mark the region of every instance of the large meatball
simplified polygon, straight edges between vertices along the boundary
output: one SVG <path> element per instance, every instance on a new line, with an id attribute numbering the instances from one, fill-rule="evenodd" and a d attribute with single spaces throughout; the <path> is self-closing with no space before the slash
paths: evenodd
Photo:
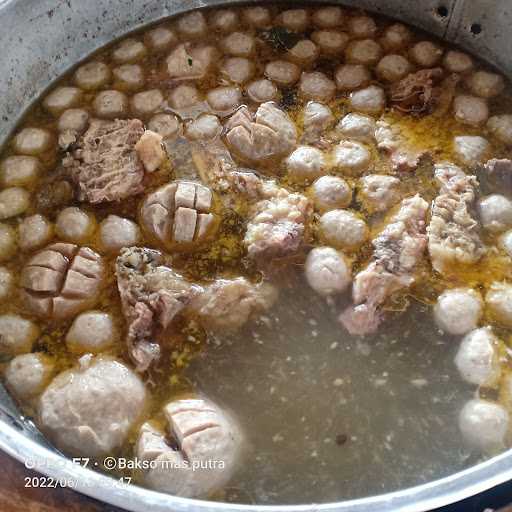
<path id="1" fill-rule="evenodd" d="M 0 165 L 0 182 L 2 186 L 7 187 L 29 186 L 34 184 L 38 177 L 41 171 L 41 166 L 39 161 L 37 158 L 30 156 L 11 156 L 2 161 Z"/>
<path id="2" fill-rule="evenodd" d="M 440 295 L 434 308 L 434 315 L 436 322 L 440 329 L 450 334 L 457 335 L 465 334 L 476 328 L 483 312 L 483 302 L 479 293 L 472 289 L 466 288 L 458 288 L 445 291 Z"/>
<path id="3" fill-rule="evenodd" d="M 66 336 L 66 344 L 71 351 L 79 353 L 98 353 L 110 348 L 117 339 L 117 332 L 112 318 L 110 314 L 95 310 L 82 313 L 75 318 Z"/>
<path id="4" fill-rule="evenodd" d="M 350 174 L 359 174 L 367 170 L 371 161 L 371 154 L 365 146 L 358 142 L 354 141 L 342 141 L 333 149 L 333 163 L 335 167 Z"/>
<path id="5" fill-rule="evenodd" d="M 30 207 L 30 194 L 25 189 L 18 187 L 12 187 L 4 189 L 0 193 L 0 219 L 5 219 L 17 216 L 25 212 Z"/>
<path id="6" fill-rule="evenodd" d="M 383 89 L 374 85 L 365 88 L 351 93 L 349 99 L 350 105 L 354 110 L 371 114 L 378 114 L 384 109 L 386 101 L 386 97 Z"/>
<path id="7" fill-rule="evenodd" d="M 308 283 L 318 294 L 327 296 L 342 292 L 347 288 L 351 281 L 351 273 L 350 269 L 341 253 L 330 247 L 316 247 L 309 253 L 305 263 L 305 276 Z"/>
<path id="8" fill-rule="evenodd" d="M 371 80 L 371 73 L 366 66 L 359 64 L 345 64 L 338 68 L 335 73 L 335 78 L 337 89 L 344 91 L 351 91 L 368 85 Z"/>
<path id="9" fill-rule="evenodd" d="M 122 248 L 137 245 L 141 237 L 140 230 L 137 224 L 131 220 L 114 215 L 110 215 L 101 222 L 99 230 L 101 246 L 108 252 L 117 252 Z"/>
<path id="10" fill-rule="evenodd" d="M 298 91 L 304 98 L 314 100 L 327 102 L 333 97 L 336 90 L 336 84 L 323 73 L 315 71 L 310 73 L 304 72 L 301 76 Z"/>
<path id="11" fill-rule="evenodd" d="M 478 204 L 481 221 L 484 228 L 494 233 L 498 233 L 512 227 L 512 201 L 506 197 L 500 194 L 492 194 L 479 200 Z"/>
<path id="12" fill-rule="evenodd" d="M 348 183 L 343 178 L 335 176 L 322 176 L 313 183 L 310 192 L 316 209 L 322 212 L 348 207 L 352 200 L 352 191 Z"/>
<path id="13" fill-rule="evenodd" d="M 493 318 L 494 319 L 505 327 L 512 328 L 512 284 L 504 283 L 494 282 L 489 288 L 485 296 L 485 301 L 488 311 Z"/>
<path id="14" fill-rule="evenodd" d="M 468 82 L 469 88 L 474 94 L 483 98 L 491 98 L 500 94 L 505 87 L 505 83 L 503 77 L 497 74 L 484 71 L 476 71 L 470 78 Z"/>
<path id="15" fill-rule="evenodd" d="M 298 182 L 311 181 L 325 173 L 326 165 L 325 158 L 321 150 L 311 146 L 299 146 L 296 150 L 292 152 L 286 160 L 286 167 L 288 171 L 288 176 L 294 181 Z"/>
<path id="16" fill-rule="evenodd" d="M 505 144 L 512 145 L 512 115 L 508 114 L 501 115 L 493 116 L 488 120 L 487 127 L 492 134 L 499 140 Z"/>
<path id="17" fill-rule="evenodd" d="M 29 251 L 40 248 L 48 243 L 53 236 L 53 225 L 42 215 L 36 214 L 23 219 L 19 226 L 19 248 L 24 251 Z"/>
<path id="18" fill-rule="evenodd" d="M 387 210 L 399 201 L 400 197 L 400 180 L 396 177 L 385 175 L 372 174 L 363 177 L 359 181 L 359 192 L 358 197 L 367 210 L 379 212 Z"/>
<path id="19" fill-rule="evenodd" d="M 344 210 L 332 210 L 322 215 L 319 222 L 320 236 L 324 242 L 336 248 L 343 249 L 355 249 L 362 245 L 368 238 L 369 234 L 369 230 L 364 220 L 352 212 Z"/>
<path id="20" fill-rule="evenodd" d="M 460 95 L 455 97 L 453 104 L 455 118 L 460 122 L 466 124 L 473 126 L 478 126 L 484 124 L 488 119 L 489 115 L 489 111 L 486 100 L 478 97 L 467 95 Z"/>
<path id="21" fill-rule="evenodd" d="M 364 142 L 374 142 L 375 140 L 376 123 L 371 117 L 355 113 L 349 113 L 342 118 L 336 127 L 336 131 L 348 138 Z"/>
<path id="22" fill-rule="evenodd" d="M 454 136 L 453 146 L 454 152 L 462 162 L 467 165 L 471 165 L 477 162 L 483 161 L 489 152 L 490 146 L 489 142 L 483 137 L 475 135 L 472 136 L 468 135 Z"/>
<path id="23" fill-rule="evenodd" d="M 50 149 L 52 142 L 52 136 L 46 129 L 28 127 L 21 130 L 14 138 L 14 149 L 19 154 L 31 156 L 36 156 Z"/>
<path id="24" fill-rule="evenodd" d="M 18 315 L 12 314 L 4 314 L 0 316 L 0 353 L 11 355 L 15 355 L 30 352 L 34 344 L 40 333 L 38 326 L 33 322 Z"/>
<path id="25" fill-rule="evenodd" d="M 74 456 L 97 457 L 116 450 L 125 442 L 131 430 L 143 415 L 148 399 L 144 385 L 138 376 L 124 364 L 115 360 L 83 356 L 77 367 L 59 374 L 46 389 L 40 399 L 39 415 L 42 429 L 50 435 L 57 447 Z"/>
<path id="26" fill-rule="evenodd" d="M 18 398 L 24 400 L 32 399 L 41 393 L 49 383 L 53 375 L 55 364 L 51 357 L 43 353 L 29 353 L 14 357 L 9 363 L 5 371 L 5 378 L 8 389 Z"/>
<path id="27" fill-rule="evenodd" d="M 92 215 L 84 211 L 77 207 L 67 207 L 58 214 L 56 221 L 56 231 L 58 236 L 64 240 L 71 242 L 80 243 L 84 242 L 90 238 L 94 232 L 96 227 L 96 223 Z"/>
<path id="28" fill-rule="evenodd" d="M 104 63 L 96 61 L 91 61 L 79 67 L 75 73 L 74 78 L 76 84 L 81 88 L 87 90 L 94 90 L 99 89 L 109 82 L 111 75 L 110 68 Z"/>

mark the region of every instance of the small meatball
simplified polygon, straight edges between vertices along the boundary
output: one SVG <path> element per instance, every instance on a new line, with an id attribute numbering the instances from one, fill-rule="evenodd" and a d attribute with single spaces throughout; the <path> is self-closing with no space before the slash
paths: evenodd
<path id="1" fill-rule="evenodd" d="M 369 151 L 361 143 L 354 141 L 343 141 L 336 146 L 333 151 L 333 165 L 337 168 L 352 174 L 359 174 L 367 170 L 371 161 L 371 156 Z"/>
<path id="2" fill-rule="evenodd" d="M 319 141 L 322 137 L 323 133 L 331 127 L 334 121 L 334 115 L 329 107 L 321 103 L 313 101 L 307 103 L 303 113 L 303 124 L 304 128 L 303 135 L 303 141 L 311 143 Z"/>
<path id="3" fill-rule="evenodd" d="M 141 92 L 134 95 L 131 99 L 131 109 L 134 114 L 143 118 L 153 114 L 160 109 L 164 101 L 163 93 L 158 89 L 153 89 L 147 91 Z"/>
<path id="4" fill-rule="evenodd" d="M 400 23 L 396 23 L 385 29 L 383 36 L 381 39 L 381 43 L 385 50 L 389 52 L 394 51 L 402 50 L 408 45 L 412 38 L 412 34 L 409 28 L 404 25 Z"/>
<path id="5" fill-rule="evenodd" d="M 412 60 L 417 64 L 422 67 L 427 68 L 431 68 L 435 66 L 439 61 L 443 55 L 443 51 L 440 47 L 433 43 L 429 41 L 423 41 L 415 44 L 411 49 L 409 53 Z"/>
<path id="6" fill-rule="evenodd" d="M 39 406 L 39 416 L 42 429 L 48 434 L 58 448 L 73 456 L 98 457 L 113 452 L 125 443 L 132 429 L 140 422 L 147 408 L 148 396 L 142 381 L 129 367 L 119 361 L 98 357 L 94 358 L 86 355 L 81 358 L 78 366 L 55 377 L 40 397 Z"/>
<path id="7" fill-rule="evenodd" d="M 497 194 L 493 194 L 482 198 L 478 202 L 478 207 L 481 221 L 484 228 L 494 233 L 499 233 L 512 227 L 512 201 L 503 195 Z"/>
<path id="8" fill-rule="evenodd" d="M 333 98 L 336 88 L 336 84 L 324 74 L 320 72 L 303 72 L 300 79 L 299 86 L 299 92 L 304 98 L 319 101 L 324 101 L 326 102 Z"/>
<path id="9" fill-rule="evenodd" d="M 83 133 L 86 129 L 88 125 L 89 121 L 89 116 L 88 112 L 82 109 L 68 109 L 63 112 L 60 117 L 58 121 L 58 129 L 60 132 L 71 131 L 75 133 L 79 134 Z"/>
<path id="10" fill-rule="evenodd" d="M 349 19 L 348 26 L 350 34 L 355 38 L 363 39 L 375 37 L 377 30 L 377 26 L 375 22 L 371 17 L 365 16 L 355 16 Z"/>
<path id="11" fill-rule="evenodd" d="M 147 50 L 143 43 L 135 39 L 131 38 L 128 38 L 124 40 L 113 50 L 112 55 L 113 60 L 118 63 L 133 63 L 142 60 L 146 56 Z"/>
<path id="12" fill-rule="evenodd" d="M 356 249 L 366 242 L 369 236 L 369 230 L 364 220 L 352 212 L 344 210 L 332 210 L 323 214 L 320 219 L 319 224 L 320 238 L 327 244 L 339 249 L 343 249 L 352 250 Z"/>
<path id="13" fill-rule="evenodd" d="M 130 220 L 114 215 L 110 215 L 100 223 L 99 231 L 99 235 L 102 248 L 108 252 L 118 252 L 121 248 L 133 246 L 137 245 L 140 241 L 141 237 L 140 229 L 136 223 Z"/>
<path id="14" fill-rule="evenodd" d="M 279 60 L 268 62 L 265 68 L 265 76 L 279 85 L 287 87 L 291 86 L 299 80 L 301 72 L 300 68 L 295 64 L 287 61 Z"/>
<path id="15" fill-rule="evenodd" d="M 0 316 L 0 353 L 11 355 L 16 355 L 30 352 L 35 342 L 39 336 L 40 330 L 35 323 L 18 315 L 12 314 L 4 314 Z"/>
<path id="16" fill-rule="evenodd" d="M 305 39 L 296 43 L 287 53 L 288 58 L 294 62 L 302 66 L 308 66 L 314 62 L 318 57 L 320 52 L 317 46 L 311 40 Z"/>
<path id="17" fill-rule="evenodd" d="M 225 76 L 232 82 L 236 84 L 243 84 L 250 80 L 254 74 L 254 64 L 249 59 L 241 57 L 233 57 L 224 60 L 220 69 L 221 73 Z"/>
<path id="18" fill-rule="evenodd" d="M 90 353 L 97 354 L 110 348 L 118 338 L 115 326 L 112 318 L 110 314 L 99 311 L 88 311 L 78 315 L 73 322 L 66 336 L 66 345 L 72 352 L 81 354 Z"/>
<path id="19" fill-rule="evenodd" d="M 178 40 L 174 32 L 169 28 L 165 26 L 159 26 L 147 32 L 144 39 L 147 46 L 152 50 L 156 52 L 162 52 L 168 50 L 177 44 Z"/>
<path id="20" fill-rule="evenodd" d="M 39 128 L 24 128 L 14 137 L 14 149 L 17 153 L 25 155 L 34 156 L 41 154 L 50 149 L 52 142 L 51 134 L 47 130 Z"/>
<path id="21" fill-rule="evenodd" d="M 345 51 L 345 58 L 348 63 L 372 66 L 376 64 L 379 60 L 381 58 L 382 50 L 378 43 L 371 39 L 360 40 L 352 41 L 347 47 Z"/>
<path id="22" fill-rule="evenodd" d="M 474 96 L 464 95 L 455 96 L 454 103 L 454 113 L 455 117 L 459 122 L 473 126 L 478 126 L 483 124 L 488 120 L 489 112 L 487 104 L 485 100 Z"/>
<path id="23" fill-rule="evenodd" d="M 322 213 L 329 211 L 348 207 L 352 200 L 352 191 L 348 183 L 342 178 L 335 176 L 322 176 L 313 183 L 310 192 L 316 209 Z"/>
<path id="24" fill-rule="evenodd" d="M 351 281 L 351 272 L 342 254 L 331 247 L 316 247 L 308 255 L 304 267 L 306 280 L 312 289 L 317 293 L 323 296 L 327 296 L 341 293 L 346 290 Z"/>
<path id="25" fill-rule="evenodd" d="M 167 156 L 162 144 L 163 137 L 157 133 L 146 129 L 143 134 L 137 142 L 134 147 L 135 150 L 139 159 L 142 163 L 145 170 L 150 173 L 159 169 L 166 160 Z"/>
<path id="26" fill-rule="evenodd" d="M 17 187 L 11 187 L 0 191 L 0 219 L 7 219 L 24 213 L 30 207 L 30 194 L 25 189 Z"/>
<path id="27" fill-rule="evenodd" d="M 141 66 L 137 64 L 124 64 L 113 69 L 114 83 L 115 88 L 125 91 L 135 91 L 141 89 L 145 83 L 145 79 L 144 72 Z"/>
<path id="28" fill-rule="evenodd" d="M 284 11 L 279 15 L 275 21 L 280 26 L 284 27 L 289 30 L 296 32 L 304 32 L 307 28 L 309 24 L 309 15 L 307 9 L 290 9 Z"/>
<path id="29" fill-rule="evenodd" d="M 222 86 L 211 90 L 207 93 L 206 98 L 208 103 L 214 112 L 215 111 L 220 113 L 229 114 L 242 104 L 242 95 L 241 91 L 238 87 L 228 86 Z"/>
<path id="30" fill-rule="evenodd" d="M 326 163 L 324 155 L 319 149 L 309 146 L 300 146 L 295 150 L 293 151 L 286 160 L 286 166 L 289 178 L 296 182 L 300 182 L 311 181 L 325 173 Z"/>
<path id="31" fill-rule="evenodd" d="M 346 64 L 348 65 L 343 65 L 338 68 L 335 73 L 335 80 L 338 89 L 344 91 L 351 91 L 358 88 L 367 86 L 371 80 L 371 75 L 369 71 L 365 66 L 358 64 Z"/>
<path id="32" fill-rule="evenodd" d="M 479 399 L 472 399 L 466 403 L 460 412 L 459 417 L 459 428 L 465 440 L 470 446 L 483 452 L 492 453 L 503 450 L 505 444 L 505 437 L 507 433 L 509 424 L 509 417 L 505 408 L 500 405 L 487 400 Z"/>
<path id="33" fill-rule="evenodd" d="M 406 58 L 400 55 L 392 54 L 383 57 L 379 62 L 376 68 L 376 73 L 379 78 L 380 79 L 387 82 L 395 82 L 400 80 L 409 74 L 412 70 L 412 66 Z"/>
<path id="34" fill-rule="evenodd" d="M 44 108 L 54 116 L 58 116 L 66 109 L 76 106 L 80 101 L 82 97 L 82 92 L 79 88 L 73 87 L 58 87 L 46 96 L 46 97 L 43 101 Z"/>
<path id="35" fill-rule="evenodd" d="M 505 83 L 502 76 L 497 74 L 484 71 L 477 71 L 469 78 L 468 83 L 469 88 L 473 94 L 482 98 L 492 98 L 500 94 L 505 89 Z"/>
<path id="36" fill-rule="evenodd" d="M 0 165 L 0 182 L 3 187 L 31 186 L 35 183 L 41 171 L 41 166 L 39 161 L 37 158 L 29 156 L 11 156 L 2 161 Z"/>
<path id="37" fill-rule="evenodd" d="M 20 224 L 18 229 L 19 237 L 18 241 L 20 249 L 23 251 L 31 251 L 39 248 L 47 244 L 53 237 L 53 225 L 42 214 L 36 214 L 25 218 Z"/>
<path id="38" fill-rule="evenodd" d="M 317 45 L 321 53 L 327 55 L 336 55 L 341 54 L 347 45 L 350 38 L 346 33 L 333 30 L 320 30 L 312 33 L 311 36 L 312 41 Z"/>
<path id="39" fill-rule="evenodd" d="M 388 210 L 400 200 L 400 180 L 392 176 L 374 174 L 365 176 L 359 180 L 360 189 L 359 190 L 359 197 L 366 209 L 375 212 L 380 212 Z"/>
<path id="40" fill-rule="evenodd" d="M 123 93 L 115 90 L 106 90 L 97 94 L 93 102 L 93 108 L 96 115 L 101 118 L 108 119 L 113 119 L 125 117 L 127 113 L 129 104 L 127 96 Z"/>
<path id="41" fill-rule="evenodd" d="M 12 257 L 16 251 L 16 233 L 14 229 L 9 225 L 0 223 L 0 261 L 5 261 Z"/>
<path id="42" fill-rule="evenodd" d="M 9 363 L 5 371 L 5 379 L 7 387 L 17 398 L 24 400 L 29 400 L 34 398 L 41 394 L 50 382 L 54 373 L 55 365 L 51 357 L 43 353 L 29 353 L 14 357 Z"/>
<path id="43" fill-rule="evenodd" d="M 168 75 L 172 78 L 177 80 L 200 79 L 204 77 L 211 68 L 213 64 L 217 61 L 219 53 L 215 47 L 210 45 L 202 45 L 191 47 L 190 45 L 180 44 L 172 51 L 166 60 Z"/>
<path id="44" fill-rule="evenodd" d="M 258 103 L 263 103 L 276 100 L 278 98 L 279 92 L 277 88 L 271 80 L 265 79 L 260 79 L 252 82 L 247 86 L 246 91 L 248 96 L 253 102 Z"/>
<path id="45" fill-rule="evenodd" d="M 507 328 L 512 328 L 512 284 L 495 282 L 490 287 L 485 296 L 485 301 L 487 309 L 492 318 Z"/>
<path id="46" fill-rule="evenodd" d="M 4 300 L 12 293 L 14 285 L 14 278 L 11 272 L 5 267 L 0 267 L 0 300 Z"/>
<path id="47" fill-rule="evenodd" d="M 500 141 L 507 145 L 512 145 L 512 115 L 508 114 L 493 116 L 488 120 L 487 127 L 490 132 Z"/>
<path id="48" fill-rule="evenodd" d="M 58 214 L 56 221 L 56 233 L 63 240 L 76 243 L 80 243 L 84 242 L 90 238 L 94 232 L 96 225 L 95 221 L 89 214 L 77 207 L 67 207 Z"/>
<path id="49" fill-rule="evenodd" d="M 370 114 L 379 114 L 385 108 L 386 98 L 383 88 L 371 84 L 371 86 L 355 91 L 350 94 L 349 100 L 351 108 L 358 111 Z"/>
<path id="50" fill-rule="evenodd" d="M 149 121 L 148 124 L 148 129 L 152 131 L 161 135 L 164 140 L 173 137 L 179 133 L 180 129 L 180 122 L 176 115 L 172 114 L 167 114 L 162 113 L 154 115 Z"/>
<path id="51" fill-rule="evenodd" d="M 184 15 L 178 19 L 177 26 L 177 30 L 182 37 L 190 39 L 198 39 L 206 36 L 208 29 L 206 21 L 203 13 L 199 11 L 194 11 Z"/>
<path id="52" fill-rule="evenodd" d="M 222 40 L 220 45 L 225 54 L 240 57 L 250 57 L 255 52 L 256 44 L 254 37 L 248 34 L 241 32 L 233 32 Z"/>
<path id="53" fill-rule="evenodd" d="M 343 11 L 340 7 L 330 6 L 326 6 L 316 9 L 314 12 L 312 18 L 313 23 L 318 27 L 323 28 L 331 28 L 340 26 L 344 21 L 344 15 Z"/>
<path id="54" fill-rule="evenodd" d="M 456 288 L 444 292 L 438 297 L 436 305 L 434 307 L 434 316 L 436 323 L 441 330 L 452 335 L 462 335 L 476 329 L 483 313 L 483 302 L 479 293 L 472 289 L 468 288 Z"/>
<path id="55" fill-rule="evenodd" d="M 88 91 L 91 90 L 96 90 L 101 88 L 109 82 L 111 78 L 111 72 L 109 67 L 105 63 L 93 61 L 80 66 L 76 71 L 74 77 L 75 83 L 81 88 Z"/>
<path id="56" fill-rule="evenodd" d="M 355 113 L 349 113 L 343 117 L 336 127 L 336 131 L 345 137 L 363 142 L 374 142 L 375 140 L 376 122 L 370 117 Z"/>
<path id="57" fill-rule="evenodd" d="M 490 144 L 485 138 L 478 136 L 456 136 L 453 145 L 454 152 L 464 164 L 470 165 L 484 160 L 490 149 Z"/>
<path id="58" fill-rule="evenodd" d="M 230 32 L 236 29 L 239 25 L 239 20 L 237 12 L 233 10 L 228 9 L 215 10 L 209 20 L 209 24 L 214 30 L 225 33 Z"/>
<path id="59" fill-rule="evenodd" d="M 473 66 L 473 62 L 472 58 L 468 54 L 458 51 L 449 50 L 445 55 L 443 61 L 443 65 L 446 70 L 451 73 L 458 73 L 463 74 L 468 72 L 472 70 Z"/>
<path id="60" fill-rule="evenodd" d="M 171 107 L 178 110 L 196 105 L 200 100 L 199 93 L 197 89 L 194 85 L 182 84 L 177 87 L 170 92 L 169 97 L 169 103 Z"/>
<path id="61" fill-rule="evenodd" d="M 207 140 L 212 139 L 220 134 L 223 129 L 217 116 L 210 114 L 203 114 L 190 123 L 186 128 L 185 133 L 186 137 L 190 140 Z"/>
<path id="62" fill-rule="evenodd" d="M 490 326 L 470 331 L 463 339 L 455 357 L 455 364 L 461 376 L 466 382 L 480 386 L 493 387 L 498 383 L 501 373 L 499 357 L 499 340 L 492 332 Z M 462 310 L 460 313 L 465 314 Z"/>
<path id="63" fill-rule="evenodd" d="M 259 6 L 251 7 L 244 9 L 242 14 L 244 22 L 248 25 L 255 28 L 263 28 L 267 26 L 271 23 L 271 18 L 269 10 L 267 8 Z"/>

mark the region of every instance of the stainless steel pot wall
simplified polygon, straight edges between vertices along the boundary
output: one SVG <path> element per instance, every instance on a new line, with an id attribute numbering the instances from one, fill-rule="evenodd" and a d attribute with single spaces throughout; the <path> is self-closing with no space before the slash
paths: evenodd
<path id="1" fill-rule="evenodd" d="M 0 145 L 4 142 L 26 109 L 52 82 L 72 65 L 113 39 L 158 19 L 200 7 L 243 3 L 236 0 L 0 0 L 0 41 L 3 55 L 0 61 Z M 271 512 L 328 511 L 416 511 L 432 509 L 476 494 L 512 478 L 512 451 L 447 478 L 402 491 L 359 500 L 319 505 L 285 506 L 241 506 L 177 498 L 153 492 L 134 486 L 123 486 L 107 476 L 92 471 L 66 459 L 48 444 L 31 422 L 23 418 L 4 389 L 0 387 L 0 448 L 43 473 L 62 480 L 80 492 L 131 511 L 174 512 L 266 511 Z M 345 0 L 339 3 L 352 5 L 402 20 L 455 43 L 492 63 L 512 77 L 512 4 L 509 0 Z"/>

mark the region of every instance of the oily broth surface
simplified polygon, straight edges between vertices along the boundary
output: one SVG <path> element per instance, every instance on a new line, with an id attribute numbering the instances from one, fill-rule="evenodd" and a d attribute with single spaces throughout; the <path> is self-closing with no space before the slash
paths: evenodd
<path id="1" fill-rule="evenodd" d="M 183 323 L 163 344 L 163 357 L 147 377 L 153 398 L 151 414 L 158 416 L 162 404 L 183 393 L 200 392 L 234 412 L 248 439 L 248 450 L 243 464 L 227 488 L 215 498 L 248 503 L 290 503 L 335 501 L 395 490 L 445 476 L 473 464 L 478 458 L 466 449 L 457 428 L 457 411 L 476 391 L 461 380 L 452 362 L 459 340 L 440 333 L 433 323 L 431 305 L 442 290 L 464 285 L 482 289 L 494 281 L 511 278 L 511 261 L 496 250 L 470 269 L 453 268 L 444 278 L 432 273 L 428 261 L 420 266 L 417 284 L 405 293 L 393 297 L 387 307 L 392 312 L 377 334 L 360 340 L 345 333 L 335 319 L 347 297 L 328 305 L 309 288 L 302 277 L 302 257 L 286 267 L 288 277 L 274 281 L 282 288 L 278 304 L 266 314 L 247 325 L 238 333 L 209 335 L 199 325 Z M 242 246 L 245 225 L 242 211 L 225 210 L 219 236 L 211 246 L 198 253 L 173 255 L 175 268 L 194 281 L 205 282 L 220 274 L 261 279 L 259 271 L 246 259 Z M 455 121 L 450 113 L 419 118 L 389 111 L 383 117 L 400 128 L 411 144 L 431 151 L 433 161 L 454 160 L 451 146 L 454 135 L 481 134 L 485 129 L 469 128 Z M 186 139 L 180 137 L 166 144 L 172 165 L 162 169 L 150 178 L 145 194 L 172 179 L 199 180 Z M 75 365 L 78 357 L 67 350 L 64 339 L 71 322 L 37 322 L 43 332 L 34 349 L 54 356 L 60 371 Z M 103 254 L 96 235 L 86 244 L 104 256 L 110 277 L 96 308 L 111 313 L 121 333 L 126 329 L 114 275 L 115 257 Z M 403 189 L 431 200 L 439 191 L 432 179 L 432 163 L 429 159 L 412 175 L 401 175 Z M 141 196 L 115 204 L 95 206 L 71 201 L 62 206 L 78 206 L 94 215 L 98 223 L 111 213 L 136 221 Z M 149 54 L 140 63 L 147 77 L 145 89 L 160 88 L 166 95 L 174 85 L 166 76 L 163 64 L 168 53 Z M 25 118 L 22 125 L 46 128 L 57 138 L 56 120 L 37 103 Z M 280 102 L 300 128 L 304 103 L 293 88 L 282 91 Z M 45 171 L 33 190 L 37 194 L 47 175 L 57 166 L 61 156 L 54 148 L 41 156 Z M 374 235 L 386 223 L 387 215 L 366 213 L 356 199 L 349 207 L 364 214 Z M 13 312 L 32 318 L 16 295 L 0 304 L 0 313 Z M 264 63 L 280 54 L 265 46 L 254 59 L 256 77 L 263 76 Z M 346 95 L 338 93 L 329 104 L 337 120 L 349 111 Z M 369 243 L 351 256 L 354 273 L 363 268 L 372 252 Z M 32 255 L 20 251 L 4 265 L 16 275 Z M 373 173 L 392 174 L 388 162 L 373 149 Z M 505 112 L 511 98 L 509 91 L 490 103 L 491 114 Z M 331 76 L 340 60 L 320 58 L 315 68 Z M 202 94 L 220 83 L 214 72 L 196 84 Z M 278 181 L 289 189 L 305 191 L 306 187 L 288 182 L 283 166 L 277 170 Z M 110 46 L 91 57 L 113 66 Z M 491 136 L 491 153 L 496 157 L 511 155 Z M 91 111 L 95 93 L 85 93 L 79 107 Z M 109 351 L 117 357 L 128 359 L 122 340 Z M 132 458 L 135 433 L 120 454 Z M 496 326 L 498 335 L 508 344 L 510 333 Z M 220 36 L 212 31 L 205 42 L 216 43 Z M 71 74 L 62 78 L 58 85 L 72 85 Z M 1 158 L 14 154 L 10 144 L 6 146 Z M 45 212 L 50 221 L 55 221 L 58 210 Z M 27 413 L 36 415 L 31 405 L 20 403 Z M 38 213 L 34 202 L 25 215 Z M 19 218 L 3 221 L 15 227 Z M 391 23 L 380 19 L 379 30 Z M 140 245 L 151 247 L 150 241 L 143 239 Z M 348 177 L 351 186 L 358 180 Z M 272 7 L 273 16 L 281 9 Z M 417 32 L 416 41 L 425 37 Z M 319 244 L 313 235 L 312 245 Z"/>

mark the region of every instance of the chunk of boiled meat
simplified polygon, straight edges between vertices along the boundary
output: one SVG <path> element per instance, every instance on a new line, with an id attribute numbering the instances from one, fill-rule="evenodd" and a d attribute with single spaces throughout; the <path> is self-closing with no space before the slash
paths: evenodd
<path id="1" fill-rule="evenodd" d="M 100 256 L 89 248 L 67 243 L 56 243 L 46 247 L 31 258 L 22 270 L 20 278 L 20 285 L 22 289 L 22 294 L 26 304 L 35 315 L 47 318 L 64 319 L 76 314 L 94 305 L 104 282 L 104 265 Z"/>
<path id="2" fill-rule="evenodd" d="M 351 334 L 363 335 L 377 331 L 382 320 L 381 307 L 389 296 L 397 291 L 411 286 L 414 282 L 414 269 L 421 258 L 426 247 L 427 241 L 425 234 L 425 221 L 429 204 L 418 195 L 402 200 L 399 210 L 384 229 L 373 241 L 374 253 L 368 266 L 356 275 L 353 286 L 353 304 L 343 311 L 338 319 Z"/>

